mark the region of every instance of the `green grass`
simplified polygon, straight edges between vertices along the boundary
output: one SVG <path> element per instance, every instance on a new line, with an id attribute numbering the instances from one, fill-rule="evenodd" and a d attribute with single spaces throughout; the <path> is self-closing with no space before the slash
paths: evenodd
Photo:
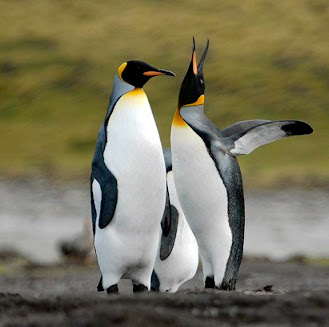
<path id="1" fill-rule="evenodd" d="M 199 56 L 209 36 L 210 49 L 205 68 L 206 90 L 206 113 L 220 128 L 244 119 L 298 119 L 307 121 L 315 129 L 312 135 L 286 139 L 261 148 L 239 160 L 247 187 L 268 187 L 282 183 L 307 186 L 311 184 L 329 185 L 328 129 L 329 125 L 329 83 L 328 2 L 324 0 L 250 1 L 162 1 L 140 0 L 133 3 L 125 1 L 99 1 L 0 0 L 1 19 L 0 24 L 0 150 L 0 176 L 15 177 L 40 175 L 63 179 L 75 179 L 88 176 L 97 132 L 105 114 L 114 74 L 118 66 L 125 60 L 140 59 L 176 72 L 177 78 L 162 77 L 150 81 L 145 88 L 154 112 L 164 145 L 168 147 L 171 121 L 176 106 L 179 87 L 190 60 L 192 34 L 196 37 Z"/>

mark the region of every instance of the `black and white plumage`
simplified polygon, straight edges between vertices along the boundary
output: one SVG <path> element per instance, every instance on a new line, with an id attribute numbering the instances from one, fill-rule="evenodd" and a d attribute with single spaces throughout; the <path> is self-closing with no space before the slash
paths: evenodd
<path id="1" fill-rule="evenodd" d="M 117 283 L 122 278 L 132 279 L 135 291 L 149 290 L 150 286 L 150 280 L 159 241 L 159 226 L 164 210 L 166 194 L 166 173 L 161 144 L 159 135 L 147 97 L 142 87 L 151 77 L 165 74 L 175 76 L 172 72 L 161 70 L 139 61 L 127 61 L 120 66 L 114 80 L 113 90 L 111 95 L 107 113 L 99 132 L 94 157 L 92 162 L 91 185 L 91 197 L 92 219 L 94 235 L 94 245 L 102 277 L 98 286 L 98 290 L 106 290 L 110 292 L 118 292 Z"/>
<path id="2" fill-rule="evenodd" d="M 171 132 L 171 143 L 174 178 L 179 200 L 184 211 L 187 220 L 197 240 L 202 261 L 205 285 L 208 288 L 217 288 L 228 290 L 234 290 L 243 253 L 245 213 L 243 187 L 241 173 L 236 156 L 249 153 L 260 146 L 285 137 L 312 133 L 312 129 L 307 123 L 292 120 L 282 121 L 254 120 L 239 122 L 223 130 L 218 129 L 204 114 L 204 92 L 205 86 L 203 72 L 203 66 L 209 44 L 209 40 L 199 64 L 196 64 L 195 46 L 193 41 L 192 59 L 180 90 L 178 106 L 173 120 Z"/>
<path id="3" fill-rule="evenodd" d="M 167 175 L 167 198 L 165 210 L 161 223 L 161 235 L 158 252 L 156 259 L 151 282 L 151 288 L 156 291 L 173 293 L 177 291 L 180 286 L 186 281 L 194 277 L 197 270 L 199 259 L 197 242 L 188 224 L 178 199 L 173 177 L 171 149 L 164 149 L 164 153 Z"/>

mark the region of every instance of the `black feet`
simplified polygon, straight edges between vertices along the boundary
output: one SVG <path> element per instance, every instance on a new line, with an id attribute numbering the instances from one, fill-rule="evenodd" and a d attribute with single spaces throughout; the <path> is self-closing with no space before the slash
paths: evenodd
<path id="1" fill-rule="evenodd" d="M 230 291 L 235 290 L 236 280 L 230 280 L 227 282 L 228 281 L 223 281 L 220 287 L 220 290 Z"/>
<path id="2" fill-rule="evenodd" d="M 97 287 L 97 291 L 100 292 L 104 291 L 104 289 L 102 285 L 102 275 L 101 277 Z"/>
<path id="3" fill-rule="evenodd" d="M 214 277 L 212 276 L 207 276 L 205 282 L 205 288 L 209 288 L 216 289 L 224 290 L 228 291 L 235 290 L 235 288 L 236 280 L 231 279 L 233 280 L 226 281 L 224 280 L 220 286 L 221 287 L 217 287 L 215 284 Z"/>
<path id="4" fill-rule="evenodd" d="M 135 293 L 139 293 L 148 291 L 148 288 L 145 286 L 141 284 L 134 284 L 133 282 L 133 292 Z"/>
<path id="5" fill-rule="evenodd" d="M 117 294 L 118 292 L 118 288 L 117 284 L 111 286 L 107 289 L 107 293 L 110 294 Z"/>
<path id="6" fill-rule="evenodd" d="M 111 286 L 107 289 L 107 293 L 109 294 L 118 293 L 118 288 L 117 284 Z M 97 287 L 97 291 L 100 292 L 104 291 L 104 289 L 102 283 L 102 275 L 99 282 L 99 283 Z"/>
<path id="7" fill-rule="evenodd" d="M 208 276 L 207 278 L 206 276 L 205 284 L 205 288 L 212 288 L 212 289 L 216 288 L 215 281 L 214 282 L 214 277 L 212 276 Z"/>

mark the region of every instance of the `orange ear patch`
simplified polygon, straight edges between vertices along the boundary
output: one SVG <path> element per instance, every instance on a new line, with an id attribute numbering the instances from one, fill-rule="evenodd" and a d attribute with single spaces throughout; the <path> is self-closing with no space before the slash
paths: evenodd
<path id="1" fill-rule="evenodd" d="M 118 69 L 118 75 L 122 81 L 122 73 L 126 67 L 127 66 L 127 62 L 125 62 L 121 64 Z"/>

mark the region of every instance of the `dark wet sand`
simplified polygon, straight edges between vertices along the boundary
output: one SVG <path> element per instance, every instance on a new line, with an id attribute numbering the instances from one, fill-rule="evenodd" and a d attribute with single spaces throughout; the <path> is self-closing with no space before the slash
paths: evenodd
<path id="1" fill-rule="evenodd" d="M 136 295 L 131 294 L 131 283 L 124 279 L 119 285 L 121 295 L 110 295 L 95 292 L 99 276 L 97 268 L 72 265 L 49 267 L 31 267 L 15 275 L 0 275 L 0 326 L 170 326 L 190 326 L 273 325 L 288 326 L 292 325 L 319 326 L 329 326 L 329 266 L 314 266 L 297 263 L 247 262 L 242 264 L 236 292 L 208 291 L 203 290 L 202 276 L 200 271 L 194 279 L 188 282 L 175 294 L 165 294 L 147 293 Z M 273 285 L 272 291 L 266 292 L 263 288 L 268 285 Z"/>

